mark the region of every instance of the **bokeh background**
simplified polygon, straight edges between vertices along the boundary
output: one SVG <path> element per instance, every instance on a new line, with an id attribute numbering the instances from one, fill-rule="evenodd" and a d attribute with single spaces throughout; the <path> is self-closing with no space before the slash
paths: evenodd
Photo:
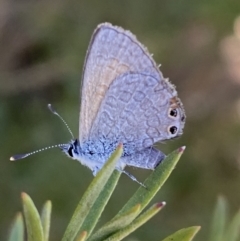
<path id="1" fill-rule="evenodd" d="M 52 199 L 53 211 L 51 233 L 51 241 L 60 240 L 68 222 L 81 196 L 93 177 L 90 171 L 76 162 L 65 157 L 57 148 L 38 154 L 17 162 L 10 162 L 9 157 L 14 154 L 28 152 L 49 145 L 69 142 L 70 136 L 63 124 L 47 110 L 47 104 L 51 103 L 65 119 L 77 137 L 78 127 L 80 82 L 85 55 L 91 35 L 97 24 L 107 21 L 132 31 L 154 56 L 156 62 L 162 64 L 161 70 L 176 86 L 187 113 L 187 121 L 183 136 L 176 140 L 169 141 L 159 146 L 166 154 L 185 144 L 187 149 L 170 178 L 155 198 L 155 201 L 167 201 L 167 206 L 147 224 L 130 236 L 127 240 L 159 240 L 181 228 L 194 225 L 201 225 L 202 229 L 195 240 L 207 240 L 214 205 L 219 194 L 225 195 L 229 201 L 231 214 L 240 207 L 240 59 L 240 1 L 235 0 L 201 1 L 182 0 L 178 1 L 171 0 L 155 1 L 134 0 L 128 1 L 98 0 L 88 1 L 60 0 L 56 1 L 0 0 L 0 166 L 0 240 L 6 240 L 9 228 L 16 212 L 22 210 L 20 196 L 23 190 L 30 195 L 40 210 L 45 200 Z M 110 219 L 137 189 L 138 185 L 123 175 L 101 219 L 100 224 Z M 149 175 L 149 171 L 130 168 L 129 171 L 142 181 Z"/>

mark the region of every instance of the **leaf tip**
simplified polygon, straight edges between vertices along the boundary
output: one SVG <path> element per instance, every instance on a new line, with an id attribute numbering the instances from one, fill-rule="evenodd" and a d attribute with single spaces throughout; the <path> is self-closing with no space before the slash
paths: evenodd
<path id="1" fill-rule="evenodd" d="M 183 146 L 178 149 L 179 153 L 183 153 L 186 148 L 186 146 Z"/>
<path id="2" fill-rule="evenodd" d="M 78 237 L 77 237 L 76 241 L 82 241 L 86 240 L 88 234 L 87 231 L 82 231 Z"/>
<path id="3" fill-rule="evenodd" d="M 131 211 L 136 212 L 138 212 L 140 210 L 141 206 L 141 204 L 139 203 L 137 204 L 133 207 Z"/>
<path id="4" fill-rule="evenodd" d="M 166 202 L 164 201 L 162 202 L 160 202 L 156 204 L 156 208 L 161 208 L 165 206 L 166 204 Z"/>
<path id="5" fill-rule="evenodd" d="M 52 206 L 52 204 L 51 200 L 47 200 L 45 203 L 46 205 L 51 206 Z"/>
<path id="6" fill-rule="evenodd" d="M 28 194 L 24 192 L 22 192 L 21 195 L 21 197 L 23 200 L 27 198 L 28 196 Z"/>
<path id="7" fill-rule="evenodd" d="M 121 143 L 119 143 L 117 148 L 120 149 L 124 148 L 123 147 L 123 144 Z"/>

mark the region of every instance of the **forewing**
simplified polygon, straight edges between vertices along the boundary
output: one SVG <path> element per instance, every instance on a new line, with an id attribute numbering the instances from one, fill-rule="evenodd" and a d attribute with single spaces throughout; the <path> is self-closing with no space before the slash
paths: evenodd
<path id="1" fill-rule="evenodd" d="M 152 58 L 145 47 L 139 43 L 135 36 L 130 32 L 118 27 L 113 26 L 107 22 L 98 26 L 93 35 L 87 52 L 83 73 L 81 92 L 81 107 L 80 114 L 79 137 L 80 143 L 89 139 L 90 131 L 97 115 L 101 104 L 111 83 L 121 75 L 130 71 L 139 72 L 146 72 L 150 73 L 157 78 L 162 78 L 161 74 Z"/>

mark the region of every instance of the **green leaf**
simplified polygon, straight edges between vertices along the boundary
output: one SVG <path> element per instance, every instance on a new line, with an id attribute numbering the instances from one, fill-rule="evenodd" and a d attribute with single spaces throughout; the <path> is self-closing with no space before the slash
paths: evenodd
<path id="1" fill-rule="evenodd" d="M 21 213 L 17 213 L 17 214 L 12 225 L 12 227 L 10 231 L 9 239 L 7 240 L 12 241 L 24 241 L 24 227 L 23 218 Z"/>
<path id="2" fill-rule="evenodd" d="M 224 239 L 223 240 L 224 235 L 226 222 L 227 210 L 227 205 L 226 201 L 224 197 L 220 196 L 218 199 L 214 212 L 213 217 L 210 234 L 210 238 L 209 241 L 223 241 Z"/>
<path id="3" fill-rule="evenodd" d="M 75 238 L 79 231 L 85 219 L 88 215 L 90 210 L 93 206 L 98 197 L 108 180 L 112 174 L 116 166 L 117 161 L 118 161 L 122 154 L 123 149 L 123 145 L 119 145 L 119 146 L 116 150 L 111 156 L 104 166 L 98 173 L 89 186 L 87 190 L 84 194 L 76 209 L 70 222 L 64 234 L 62 241 L 71 241 Z"/>
<path id="4" fill-rule="evenodd" d="M 49 200 L 44 204 L 41 214 L 41 221 L 43 229 L 44 239 L 44 241 L 48 241 L 49 239 L 50 226 L 51 216 L 52 204 L 50 200 Z"/>
<path id="5" fill-rule="evenodd" d="M 114 170 L 114 171 L 104 187 L 104 188 L 98 197 L 96 201 L 90 210 L 89 213 L 84 221 L 84 222 L 79 232 L 80 233 L 84 232 L 82 231 L 87 231 L 88 235 L 89 236 L 90 236 L 100 217 L 112 194 L 116 186 L 121 175 L 121 172 Z"/>
<path id="6" fill-rule="evenodd" d="M 139 212 L 140 213 L 144 207 L 148 204 L 158 191 L 167 179 L 176 165 L 185 148 L 186 147 L 182 147 L 167 156 L 164 160 L 151 174 L 146 180 L 144 183 L 146 187 L 146 188 L 140 186 L 138 190 L 137 191 L 127 203 L 120 211 L 110 222 L 114 222 L 115 219 L 117 219 L 133 208 L 135 206 L 140 203 L 141 203 L 141 208 Z M 104 230 L 107 229 L 104 225 L 101 229 L 96 232 L 93 237 L 97 237 L 97 234 L 99 235 L 98 237 L 100 237 L 100 233 L 104 234 Z"/>
<path id="7" fill-rule="evenodd" d="M 156 194 L 168 178 L 175 167 L 178 161 L 183 153 L 186 147 L 182 147 L 169 154 L 163 161 L 150 175 L 145 181 L 144 184 L 147 188 L 140 186 L 136 192 L 114 218 L 115 218 L 129 210 L 133 207 L 139 203 L 141 204 L 141 210 L 143 210 Z"/>
<path id="8" fill-rule="evenodd" d="M 185 228 L 180 230 L 169 236 L 163 240 L 161 241 L 189 241 L 193 240 L 193 239 L 197 233 L 199 231 L 201 227 L 199 226 L 192 226 L 194 227 Z"/>
<path id="9" fill-rule="evenodd" d="M 38 212 L 31 198 L 26 193 L 22 193 L 23 208 L 26 225 L 27 231 L 28 241 L 44 241 L 43 233 L 43 229 L 42 229 L 40 217 Z"/>
<path id="10" fill-rule="evenodd" d="M 103 240 L 111 234 L 125 227 L 131 223 L 136 217 L 139 213 L 141 205 L 139 204 L 124 214 L 120 215 L 119 217 L 112 220 L 106 224 L 100 229 L 92 236 L 90 237 L 89 241 L 102 240 Z"/>
<path id="11" fill-rule="evenodd" d="M 226 238 L 222 240 L 227 241 L 235 241 L 239 240 L 240 228 L 240 209 L 234 217 L 226 231 L 225 235 L 223 236 Z"/>
<path id="12" fill-rule="evenodd" d="M 142 214 L 137 218 L 130 224 L 124 228 L 109 237 L 110 238 L 105 239 L 105 241 L 117 241 L 121 240 L 127 236 L 138 228 L 145 223 L 157 213 L 165 206 L 165 202 L 161 202 L 163 203 L 159 203 L 155 204 Z M 101 239 L 100 239 L 98 240 L 103 240 Z"/>

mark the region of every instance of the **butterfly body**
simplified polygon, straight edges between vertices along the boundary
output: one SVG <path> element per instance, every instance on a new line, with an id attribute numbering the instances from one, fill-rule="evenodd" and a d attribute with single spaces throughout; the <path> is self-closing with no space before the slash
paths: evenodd
<path id="1" fill-rule="evenodd" d="M 94 175 L 101 169 L 105 162 L 115 150 L 119 143 L 119 142 L 115 141 L 115 142 L 107 140 L 106 138 L 102 137 L 103 138 L 99 138 L 96 140 L 90 140 L 85 142 L 80 145 L 80 143 L 78 139 L 72 140 L 67 144 L 66 144 L 60 148 L 66 155 L 75 160 L 79 161 L 82 165 L 86 166 L 92 171 Z M 119 161 L 119 168 L 123 168 L 124 166 Z M 122 154 L 125 155 L 126 153 Z"/>
<path id="2" fill-rule="evenodd" d="M 91 140 L 86 142 L 81 145 L 78 139 L 72 140 L 67 144 L 60 147 L 63 152 L 69 157 L 80 162 L 83 165 L 88 167 L 92 171 L 94 176 L 96 175 L 98 171 L 102 168 L 105 162 L 116 149 L 119 143 L 122 143 L 118 140 L 115 141 L 107 139 L 103 137 L 95 141 Z M 144 149 L 141 151 L 136 152 L 135 148 L 133 143 L 123 143 L 123 153 L 116 167 L 120 171 L 122 171 L 126 165 L 138 167 L 148 169 L 153 169 L 166 157 L 163 153 L 152 147 Z"/>

